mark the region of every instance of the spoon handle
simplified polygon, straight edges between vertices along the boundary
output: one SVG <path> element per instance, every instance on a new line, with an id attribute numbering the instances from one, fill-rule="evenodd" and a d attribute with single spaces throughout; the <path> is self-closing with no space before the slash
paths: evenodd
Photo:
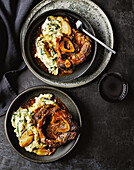
<path id="1" fill-rule="evenodd" d="M 115 51 L 102 42 L 91 34 L 84 29 L 82 27 L 82 31 L 85 33 L 97 42 L 110 51 L 114 54 L 116 54 L 116 51 Z"/>

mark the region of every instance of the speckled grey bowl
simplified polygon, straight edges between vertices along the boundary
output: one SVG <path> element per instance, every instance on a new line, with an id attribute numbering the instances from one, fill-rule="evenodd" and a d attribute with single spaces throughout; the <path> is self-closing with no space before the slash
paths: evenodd
<path id="1" fill-rule="evenodd" d="M 80 132 L 78 135 L 75 139 L 60 147 L 51 155 L 49 156 L 41 156 L 34 154 L 36 153 L 31 153 L 27 151 L 23 148 L 19 146 L 19 142 L 18 139 L 15 134 L 14 129 L 11 123 L 11 119 L 13 112 L 14 111 L 15 111 L 23 104 L 28 100 L 33 97 L 37 96 L 42 93 L 51 93 L 55 95 L 55 97 L 59 98 L 66 106 L 67 107 L 69 112 L 72 114 L 73 120 L 75 120 L 78 124 L 81 130 L 82 126 L 81 116 L 79 110 L 74 102 L 68 95 L 61 91 L 57 89 L 49 87 L 41 86 L 37 86 L 39 87 L 34 87 L 24 91 L 15 98 L 9 107 L 6 114 L 5 121 L 5 130 L 7 138 L 9 142 L 13 148 L 18 154 L 27 159 L 34 162 L 43 163 L 52 162 L 57 160 L 61 158 L 70 152 L 74 147 L 78 141 L 80 136 Z"/>
<path id="2" fill-rule="evenodd" d="M 52 75 L 40 68 L 37 64 L 34 59 L 33 52 L 33 48 L 34 38 L 32 37 L 36 37 L 36 33 L 38 28 L 42 25 L 47 17 L 52 15 L 55 16 L 59 16 L 66 17 L 70 20 L 71 26 L 71 27 L 76 29 L 75 26 L 75 24 L 77 20 L 81 20 L 83 24 L 83 27 L 93 35 L 95 36 L 94 30 L 88 21 L 80 15 L 72 10 L 64 9 L 53 9 L 55 10 L 50 10 L 45 12 L 40 15 L 33 21 L 31 21 L 28 27 L 25 27 L 27 30 L 25 37 L 21 37 L 22 39 L 24 38 L 24 43 L 25 44 L 21 43 L 21 46 L 23 58 L 28 67 L 36 77 L 37 77 L 45 82 L 46 79 L 49 79 L 51 81 L 55 81 L 59 83 L 70 81 L 79 77 L 87 71 L 93 62 L 96 54 L 97 47 L 97 43 L 93 41 L 92 42 L 91 53 L 88 55 L 86 60 L 82 63 L 76 66 L 72 74 L 65 74 L 62 76 L 57 75 L 57 76 Z"/>
<path id="3" fill-rule="evenodd" d="M 47 11 L 54 9 L 68 9 L 78 13 L 84 17 L 92 26 L 98 39 L 99 39 L 109 46 L 109 47 L 113 48 L 114 42 L 113 31 L 109 20 L 106 15 L 100 7 L 92 1 L 90 0 L 67 0 L 69 1 L 63 0 L 45 0 L 43 1 L 42 1 L 33 8 L 29 14 L 22 28 L 21 33 L 21 37 L 25 36 L 27 30 L 24 28 L 27 28 L 30 24 L 32 22 L 39 16 L 43 14 L 46 10 Z M 55 80 L 54 81 L 47 78 L 43 78 L 43 79 L 40 77 L 41 80 L 50 85 L 59 87 L 70 88 L 81 86 L 86 84 L 90 82 L 96 78 L 97 76 L 101 74 L 104 69 L 105 69 L 111 58 L 112 53 L 108 51 L 100 45 L 98 43 L 97 48 L 97 52 L 93 63 L 90 67 L 86 72 L 86 73 L 79 77 L 71 81 L 65 82 L 59 82 Z M 24 43 L 22 38 L 20 43 Z"/>

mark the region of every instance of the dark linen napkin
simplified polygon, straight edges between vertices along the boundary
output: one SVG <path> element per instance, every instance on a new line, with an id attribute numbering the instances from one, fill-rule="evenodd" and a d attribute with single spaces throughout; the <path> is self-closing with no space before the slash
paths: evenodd
<path id="1" fill-rule="evenodd" d="M 19 41 L 20 32 L 22 25 L 25 20 L 28 13 L 39 1 L 35 0 L 0 0 L 0 116 L 4 115 L 6 112 L 8 107 L 12 100 L 16 97 L 17 93 L 17 78 L 19 75 L 26 67 L 24 63 L 22 58 L 19 44 L 20 40 Z"/>

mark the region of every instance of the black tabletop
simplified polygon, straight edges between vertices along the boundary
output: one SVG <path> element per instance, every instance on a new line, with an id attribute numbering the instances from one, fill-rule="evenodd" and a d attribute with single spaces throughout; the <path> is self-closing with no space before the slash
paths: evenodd
<path id="1" fill-rule="evenodd" d="M 94 0 L 95 3 L 101 7 L 108 17 L 111 23 L 113 29 L 114 35 L 114 48 L 117 52 L 117 54 L 112 56 L 110 62 L 107 67 L 100 76 L 99 76 L 92 82 L 80 87 L 67 89 L 59 88 L 61 90 L 65 92 L 74 100 L 78 107 L 81 113 L 82 118 L 83 126 L 81 137 L 78 143 L 74 149 L 67 155 L 63 158 L 55 162 L 46 164 L 42 164 L 34 163 L 24 159 L 15 152 L 10 145 L 7 140 L 4 130 L 4 122 L 5 116 L 0 117 L 0 169 L 11 169 L 15 170 L 20 169 L 55 169 L 53 170 L 62 169 L 77 169 L 81 170 L 86 169 L 96 170 L 119 169 L 123 170 L 126 169 L 134 169 L 134 75 L 133 77 L 134 69 L 134 44 L 133 19 L 134 15 L 133 10 L 133 4 L 132 0 Z M 102 99 L 98 91 L 98 83 L 103 74 L 109 72 L 117 72 L 121 73 L 128 83 L 129 87 L 129 91 L 127 97 L 123 101 L 114 103 L 110 103 Z M 17 80 L 18 84 L 18 93 L 30 87 L 40 85 L 47 85 L 41 81 L 34 76 L 28 69 L 21 72 Z"/>

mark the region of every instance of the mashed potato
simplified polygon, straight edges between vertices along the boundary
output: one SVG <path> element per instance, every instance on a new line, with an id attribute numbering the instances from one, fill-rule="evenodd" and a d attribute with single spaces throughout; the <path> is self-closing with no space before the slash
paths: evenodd
<path id="1" fill-rule="evenodd" d="M 40 59 L 47 68 L 49 73 L 53 74 L 54 75 L 58 75 L 59 71 L 58 65 L 57 64 L 58 52 L 56 52 L 60 49 L 57 49 L 57 40 L 64 36 L 66 34 L 70 35 L 71 33 L 71 28 L 69 24 L 68 19 L 64 20 L 63 17 L 60 16 L 56 17 L 52 16 L 48 16 L 43 24 L 42 23 L 41 29 L 41 33 L 39 37 L 37 37 L 35 44 L 36 48 L 36 52 L 34 56 L 36 59 L 36 57 Z"/>
<path id="2" fill-rule="evenodd" d="M 56 60 L 58 56 L 55 49 L 56 49 L 56 38 L 57 38 L 63 35 L 62 32 L 60 19 L 56 18 L 52 16 L 48 16 L 42 26 L 42 33 L 36 40 L 36 52 L 35 57 L 37 57 L 44 63 L 47 68 L 49 73 L 51 73 L 55 75 L 58 75 L 58 68 Z M 49 52 L 47 51 L 46 46 L 49 47 Z M 45 44 L 47 45 L 44 45 Z"/>
<path id="3" fill-rule="evenodd" d="M 14 131 L 19 140 L 26 131 L 29 130 L 33 133 L 33 141 L 28 145 L 24 147 L 27 151 L 31 152 L 35 152 L 36 154 L 37 149 L 39 149 L 46 146 L 45 144 L 40 143 L 39 138 L 39 136 L 38 131 L 36 126 L 35 121 L 33 118 L 36 109 L 44 105 L 45 104 L 50 104 L 55 105 L 55 103 L 53 99 L 52 101 L 53 95 L 48 93 L 46 94 L 41 94 L 37 97 L 33 98 L 35 99 L 35 103 L 31 106 L 27 108 L 23 108 L 21 107 L 16 111 L 13 114 L 11 120 L 12 125 L 15 129 Z"/>

